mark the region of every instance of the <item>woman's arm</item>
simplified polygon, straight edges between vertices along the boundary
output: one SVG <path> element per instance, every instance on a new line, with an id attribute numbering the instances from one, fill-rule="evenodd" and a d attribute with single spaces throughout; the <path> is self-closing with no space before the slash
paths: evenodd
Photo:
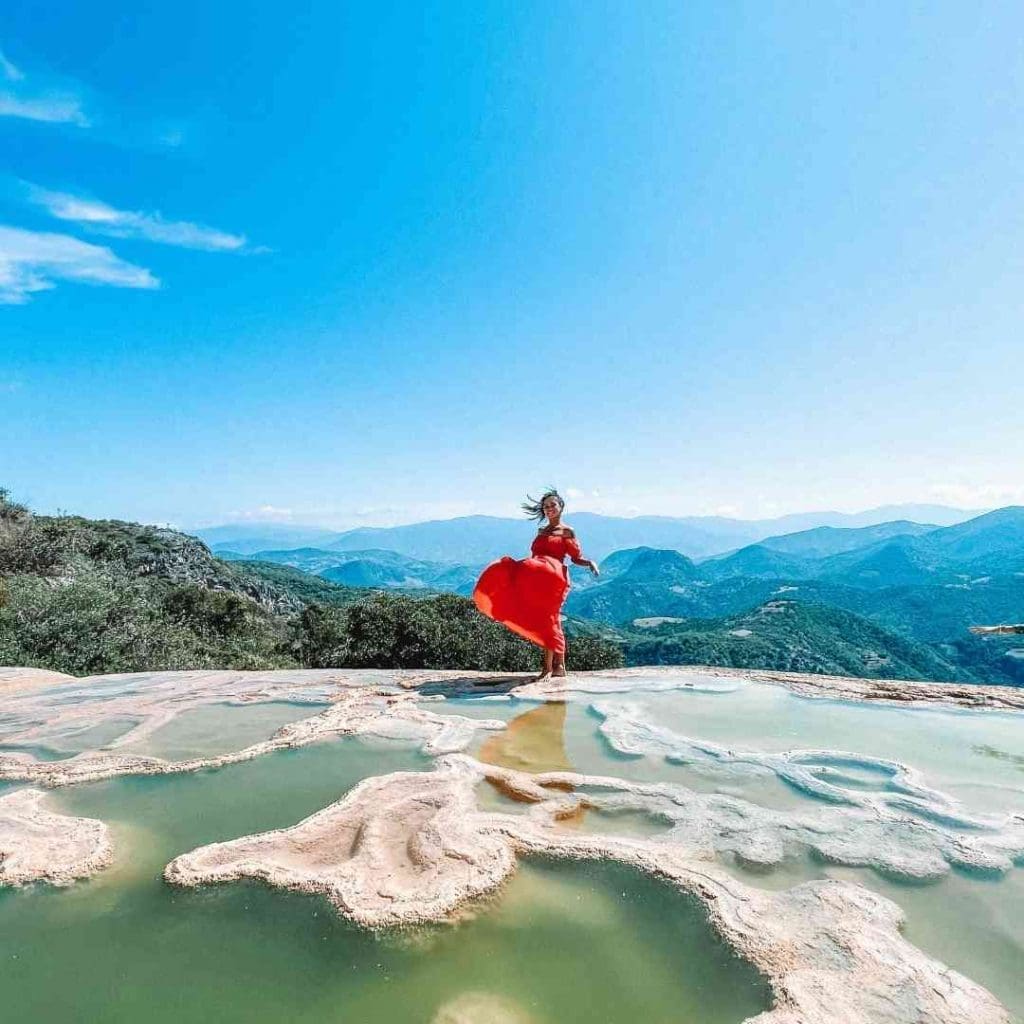
<path id="1" fill-rule="evenodd" d="M 599 576 L 599 570 L 597 564 L 592 560 L 583 557 L 580 545 L 573 530 L 566 526 L 564 535 L 570 542 L 570 558 L 573 564 L 588 568 L 595 576 Z"/>

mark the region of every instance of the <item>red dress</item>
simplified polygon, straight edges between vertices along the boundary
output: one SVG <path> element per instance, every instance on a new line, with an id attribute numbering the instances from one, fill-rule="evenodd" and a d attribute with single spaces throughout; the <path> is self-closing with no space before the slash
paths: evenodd
<path id="1" fill-rule="evenodd" d="M 473 592 L 474 603 L 483 614 L 499 622 L 533 643 L 561 654 L 565 652 L 565 640 L 560 619 L 560 610 L 570 587 L 567 567 L 562 560 L 567 556 L 576 560 L 582 556 L 580 546 L 576 538 L 540 533 L 531 545 L 531 557 L 519 560 L 506 556 L 490 564 L 482 573 Z"/>

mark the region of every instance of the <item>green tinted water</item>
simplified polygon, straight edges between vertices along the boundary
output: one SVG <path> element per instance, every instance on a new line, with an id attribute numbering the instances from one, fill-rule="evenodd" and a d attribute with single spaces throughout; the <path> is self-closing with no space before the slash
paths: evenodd
<path id="1" fill-rule="evenodd" d="M 346 740 L 271 755 L 227 768 L 181 776 L 125 778 L 54 792 L 49 807 L 108 821 L 113 829 L 118 861 L 92 880 L 61 891 L 42 887 L 0 893 L 0 980 L 4 1019 L 38 1024 L 202 1021 L 239 1022 L 431 1021 L 442 1006 L 470 991 L 501 998 L 534 1024 L 604 1021 L 735 1023 L 766 1006 L 759 977 L 714 939 L 700 907 L 660 883 L 615 865 L 526 863 L 498 898 L 461 924 L 375 936 L 346 923 L 322 900 L 244 883 L 181 891 L 163 883 L 160 872 L 171 857 L 198 845 L 292 823 L 332 801 L 363 777 L 401 769 L 424 770 L 430 763 L 407 746 Z"/>
<path id="2" fill-rule="evenodd" d="M 6 1019 L 44 1021 L 233 1020 L 421 1020 L 428 1024 L 439 1007 L 470 991 L 501 998 L 532 1022 L 581 1020 L 736 1021 L 756 1012 L 765 998 L 756 978 L 711 938 L 700 910 L 659 884 L 616 866 L 526 864 L 496 902 L 462 925 L 376 938 L 345 924 L 320 900 L 239 884 L 188 892 L 168 888 L 159 876 L 172 856 L 204 843 L 291 824 L 330 802 L 362 777 L 399 769 L 424 770 L 431 764 L 405 744 L 348 740 L 275 754 L 225 769 L 186 776 L 124 779 L 53 793 L 49 806 L 103 819 L 113 826 L 119 861 L 96 879 L 61 892 L 45 889 L 0 893 L 0 982 Z M 637 704 L 648 720 L 693 738 L 750 750 L 835 749 L 904 761 L 922 772 L 926 782 L 959 798 L 968 812 L 1024 813 L 1024 719 L 1001 713 L 907 709 L 803 699 L 775 687 L 749 686 L 730 693 L 676 692 L 614 695 L 597 700 Z M 767 872 L 726 861 L 725 867 L 749 884 L 778 889 L 823 876 L 851 879 L 881 892 L 905 909 L 909 941 L 987 986 L 1024 1022 L 1024 870 L 996 880 L 956 873 L 928 886 L 899 884 L 865 869 L 837 868 L 800 855 Z M 768 774 L 739 776 L 666 763 L 661 756 L 625 757 L 611 750 L 586 704 L 557 705 L 468 699 L 426 705 L 433 711 L 510 721 L 507 734 L 482 734 L 471 751 L 483 758 L 529 771 L 566 770 L 680 784 L 702 792 L 727 792 L 769 808 L 814 810 L 818 801 Z M 223 704 L 186 713 L 139 745 L 162 756 L 185 757 L 238 749 L 317 709 L 281 703 L 231 708 Z M 643 814 L 602 815 L 589 811 L 564 827 L 638 835 L 656 834 L 664 824 Z M 509 813 L 526 809 L 485 784 L 480 803 Z M 879 783 L 871 773 L 848 767 L 845 786 L 871 789 Z"/>
<path id="3" fill-rule="evenodd" d="M 241 749 L 267 739 L 281 726 L 315 715 L 325 706 L 282 701 L 234 705 L 224 703 L 202 706 L 183 712 L 139 742 L 120 748 L 126 752 L 144 754 L 171 760 L 187 760 L 193 758 L 208 757 Z"/>
<path id="4" fill-rule="evenodd" d="M 776 752 L 805 748 L 842 750 L 902 761 L 921 771 L 927 783 L 959 799 L 969 813 L 1024 814 L 1024 716 L 983 711 L 915 709 L 800 698 L 778 687 L 753 685 L 736 691 L 712 694 L 696 691 L 618 694 L 595 699 L 639 706 L 645 719 L 682 735 L 735 749 Z M 916 945 L 989 988 L 1024 1022 L 1024 864 L 1000 880 L 956 872 L 937 882 L 923 885 L 895 882 L 867 869 L 839 868 L 800 854 L 769 870 L 755 869 L 726 857 L 722 864 L 745 883 L 778 890 L 816 878 L 842 878 L 858 882 L 896 901 L 907 915 L 906 936 Z M 481 738 L 473 750 L 480 758 L 534 771 L 571 769 L 582 773 L 612 775 L 632 780 L 673 782 L 698 791 L 727 793 L 771 809 L 813 811 L 822 804 L 772 775 L 740 775 L 667 763 L 662 756 L 622 757 L 599 734 L 600 719 L 583 703 L 561 704 L 562 711 L 540 710 L 533 702 L 450 701 L 446 711 L 511 720 L 510 732 Z M 565 826 L 642 835 L 657 834 L 658 822 L 643 814 L 627 815 L 608 823 L 588 812 Z M 844 769 L 847 787 L 863 790 L 876 788 L 880 781 L 857 767 Z M 482 787 L 481 800 L 507 812 L 515 803 Z M 526 736 L 516 742 L 517 725 Z M 537 728 L 521 729 L 535 718 Z M 551 727 L 560 715 L 560 731 Z"/>

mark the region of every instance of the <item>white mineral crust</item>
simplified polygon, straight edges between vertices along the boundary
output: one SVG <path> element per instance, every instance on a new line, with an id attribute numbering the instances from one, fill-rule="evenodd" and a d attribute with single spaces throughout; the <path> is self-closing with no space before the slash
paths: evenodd
<path id="1" fill-rule="evenodd" d="M 1005 1024 L 1009 1014 L 989 992 L 913 947 L 901 935 L 902 913 L 894 903 L 855 884 L 838 881 L 813 881 L 784 892 L 766 892 L 740 883 L 715 864 L 695 860 L 688 848 L 660 839 L 630 839 L 559 830 L 554 822 L 583 797 L 547 790 L 545 782 L 601 789 L 615 780 L 561 773 L 534 776 L 482 764 L 462 755 L 448 755 L 429 773 L 400 772 L 362 782 L 342 799 L 292 827 L 207 846 L 175 858 L 164 871 L 168 882 L 190 886 L 255 877 L 272 885 L 326 896 L 343 914 L 371 928 L 445 919 L 465 901 L 494 890 L 514 871 L 518 853 L 617 860 L 664 879 L 702 900 L 712 925 L 739 954 L 756 965 L 771 985 L 774 1006 L 748 1024 Z M 536 804 L 528 816 L 483 812 L 476 807 L 475 788 L 486 777 Z"/>
<path id="2" fill-rule="evenodd" d="M 48 812 L 41 806 L 45 795 L 41 790 L 21 789 L 0 797 L 0 886 L 16 886 L 38 881 L 42 881 L 61 886 L 91 875 L 109 864 L 112 858 L 112 849 L 107 825 L 97 820 L 69 816 Z"/>

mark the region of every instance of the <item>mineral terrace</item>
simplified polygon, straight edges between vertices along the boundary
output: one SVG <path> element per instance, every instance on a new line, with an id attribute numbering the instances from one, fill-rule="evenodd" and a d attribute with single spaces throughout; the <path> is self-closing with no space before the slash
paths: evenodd
<path id="1" fill-rule="evenodd" d="M 167 883 L 188 887 L 251 878 L 286 889 L 323 894 L 340 914 L 372 929 L 447 920 L 466 904 L 498 891 L 524 854 L 616 860 L 660 877 L 701 901 L 715 930 L 743 957 L 755 964 L 770 984 L 773 1006 L 747 1024 L 870 1022 L 893 1024 L 995 1024 L 1010 1018 L 989 992 L 925 954 L 901 936 L 901 911 L 894 903 L 850 881 L 813 881 L 780 892 L 758 889 L 737 880 L 720 863 L 725 852 L 752 866 L 771 866 L 798 848 L 835 863 L 870 867 L 906 879 L 933 879 L 957 867 L 1004 874 L 1024 862 L 1024 818 L 970 813 L 903 764 L 841 751 L 800 749 L 777 753 L 730 749 L 672 732 L 629 701 L 629 695 L 673 689 L 744 686 L 751 680 L 786 687 L 805 696 L 1024 711 L 1024 693 L 993 687 L 944 687 L 776 674 L 671 668 L 580 675 L 561 682 L 529 686 L 525 679 L 460 672 L 337 671 L 173 672 L 77 679 L 29 670 L 0 669 L 0 743 L 21 749 L 0 751 L 0 783 L 20 784 L 0 795 L 0 885 L 65 884 L 101 870 L 118 856 L 104 823 L 48 812 L 46 790 L 117 776 L 206 770 L 333 737 L 367 735 L 414 741 L 434 762 L 430 772 L 401 772 L 365 779 L 337 801 L 289 827 L 180 852 L 164 869 Z M 580 702 L 590 708 L 607 743 L 622 754 L 652 754 L 726 774 L 771 773 L 817 800 L 816 810 L 767 809 L 735 796 L 565 771 L 530 773 L 483 762 L 465 754 L 477 734 L 505 731 L 505 721 L 437 713 L 444 698 L 481 690 L 536 701 Z M 273 702 L 308 703 L 309 715 L 242 749 L 181 762 L 146 756 L 131 749 L 182 712 L 206 705 Z M 665 826 L 656 836 L 637 838 L 567 829 L 558 824 L 585 808 L 607 813 L 642 811 Z M 65 743 L 110 719 L 127 720 L 127 728 L 112 741 L 59 760 L 43 760 L 35 752 L 58 740 Z M 523 813 L 483 809 L 476 794 L 486 780 L 520 803 Z M 863 768 L 888 778 L 885 790 L 857 792 L 841 784 L 845 773 Z"/>

